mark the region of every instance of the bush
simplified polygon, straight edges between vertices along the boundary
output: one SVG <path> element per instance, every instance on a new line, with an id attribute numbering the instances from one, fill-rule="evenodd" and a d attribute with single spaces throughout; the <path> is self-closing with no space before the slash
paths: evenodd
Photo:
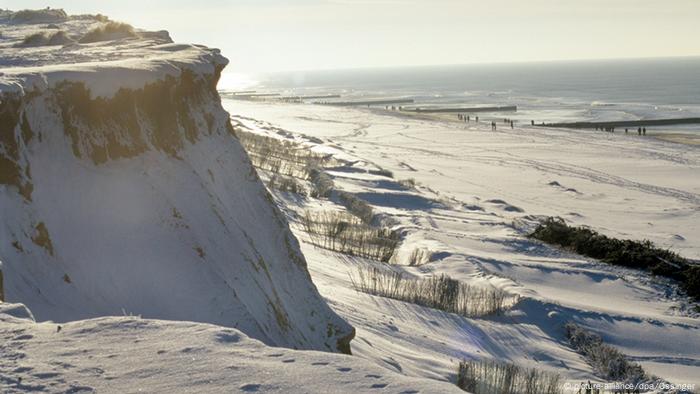
<path id="1" fill-rule="evenodd" d="M 320 164 L 326 157 L 311 151 L 302 145 L 293 141 L 261 135 L 256 133 L 248 132 L 238 129 L 235 134 L 241 144 L 246 151 L 253 165 L 258 168 L 272 172 L 276 174 L 314 180 L 310 170 L 321 171 Z"/>
<path id="2" fill-rule="evenodd" d="M 571 250 L 579 254 L 601 260 L 606 263 L 633 268 L 649 270 L 653 274 L 667 277 L 682 282 L 682 286 L 690 296 L 700 300 L 700 286 L 698 286 L 699 268 L 690 264 L 688 260 L 669 250 L 659 248 L 649 241 L 622 240 L 608 237 L 588 228 L 568 226 L 563 219 L 550 217 L 539 224 L 530 237 Z"/>
<path id="3" fill-rule="evenodd" d="M 425 263 L 430 261 L 432 254 L 429 249 L 421 248 L 415 248 L 411 253 L 408 258 L 407 262 L 409 266 L 414 266 L 421 265 Z"/>
<path id="4" fill-rule="evenodd" d="M 273 175 L 268 182 L 268 187 L 276 189 L 285 192 L 289 192 L 301 195 L 306 195 L 306 191 L 303 185 L 298 181 L 294 178 L 277 175 Z"/>
<path id="5" fill-rule="evenodd" d="M 10 22 L 14 24 L 27 24 L 50 23 L 55 23 L 62 22 L 68 19 L 66 12 L 62 9 L 55 9 L 45 8 L 47 9 L 33 10 L 23 10 L 12 13 L 10 17 Z"/>
<path id="6" fill-rule="evenodd" d="M 311 192 L 311 196 L 315 198 L 325 198 L 329 197 L 334 189 L 334 183 L 330 176 L 324 171 L 321 168 L 314 166 L 307 168 L 309 179 L 313 186 L 313 190 Z"/>
<path id="7" fill-rule="evenodd" d="M 604 343 L 599 335 L 588 331 L 572 323 L 568 323 L 565 327 L 567 337 L 571 345 L 578 353 L 582 354 L 601 378 L 616 382 L 623 382 L 636 383 L 647 379 L 646 373 L 640 365 L 627 360 L 623 354 L 615 348 Z"/>
<path id="8" fill-rule="evenodd" d="M 392 171 L 380 168 L 381 169 L 375 170 L 370 170 L 367 172 L 374 175 L 385 176 L 383 177 L 393 178 L 393 176 L 394 176 Z"/>
<path id="9" fill-rule="evenodd" d="M 312 244 L 341 253 L 387 262 L 390 260 L 399 242 L 399 238 L 397 234 L 388 229 L 371 227 L 363 223 L 355 217 L 344 212 L 332 211 L 314 213 L 307 211 L 302 219 L 305 230 L 310 236 Z"/>
<path id="10" fill-rule="evenodd" d="M 413 178 L 409 178 L 407 179 L 403 179 L 398 181 L 399 184 L 403 187 L 407 189 L 415 189 L 417 183 L 415 179 Z"/>
<path id="11" fill-rule="evenodd" d="M 75 42 L 70 38 L 67 35 L 64 31 L 58 31 L 49 35 L 45 32 L 43 32 L 32 34 L 24 38 L 22 42 L 16 45 L 16 47 L 36 47 L 40 46 L 63 45 Z"/>
<path id="12" fill-rule="evenodd" d="M 356 276 L 351 276 L 352 285 L 356 291 L 383 297 L 390 298 L 469 317 L 482 316 L 502 313 L 511 302 L 518 297 L 511 296 L 504 291 L 493 287 L 475 287 L 451 278 L 447 275 L 433 276 L 426 279 L 406 278 L 402 272 L 391 270 L 381 270 L 377 268 L 360 268 Z"/>
<path id="13" fill-rule="evenodd" d="M 132 26 L 128 24 L 119 22 L 110 21 L 87 32 L 79 41 L 81 43 L 89 43 L 103 41 L 108 41 L 135 37 L 139 37 Z"/>
<path id="14" fill-rule="evenodd" d="M 342 205 L 346 207 L 349 212 L 359 218 L 363 222 L 367 224 L 371 223 L 374 217 L 373 209 L 369 203 L 353 194 L 345 191 L 338 191 L 337 194 Z"/>
<path id="15" fill-rule="evenodd" d="M 514 364 L 487 360 L 480 361 L 464 361 L 460 363 L 458 368 L 457 385 L 463 390 L 476 394 L 552 394 L 561 393 L 561 377 L 557 374 L 518 366 Z"/>

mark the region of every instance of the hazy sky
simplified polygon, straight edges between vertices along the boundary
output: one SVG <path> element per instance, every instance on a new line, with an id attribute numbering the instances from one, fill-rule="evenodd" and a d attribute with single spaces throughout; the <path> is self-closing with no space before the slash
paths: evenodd
<path id="1" fill-rule="evenodd" d="M 0 7 L 13 9 L 50 7 L 66 9 L 70 13 L 101 13 L 145 29 L 168 29 L 175 41 L 200 43 L 220 48 L 232 62 L 229 71 L 248 73 L 284 70 L 489 62 L 509 62 L 568 59 L 676 56 L 700 55 L 700 0 L 344 0 L 171 0 L 128 0 L 114 1 L 84 0 L 0 0 Z"/>

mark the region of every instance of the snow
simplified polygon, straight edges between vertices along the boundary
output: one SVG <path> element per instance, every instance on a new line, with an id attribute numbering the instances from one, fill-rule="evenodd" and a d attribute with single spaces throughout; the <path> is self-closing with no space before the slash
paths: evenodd
<path id="1" fill-rule="evenodd" d="M 139 315 L 148 318 L 207 323 L 234 328 L 269 345 L 336 352 L 343 351 L 354 330 L 328 307 L 313 284 L 296 240 L 257 176 L 242 148 L 230 131 L 229 115 L 223 110 L 213 84 L 226 61 L 217 50 L 195 45 L 170 44 L 162 40 L 136 39 L 47 48 L 13 48 L 13 42 L 38 25 L 4 25 L 0 63 L 13 66 L 2 70 L 0 96 L 3 102 L 0 147 L 0 162 L 13 168 L 0 168 L 0 188 L 0 249 L 5 301 L 26 304 L 37 321 L 67 322 L 103 316 Z M 75 35 L 94 27 L 96 20 L 79 18 L 56 25 Z M 61 81 L 88 88 L 91 95 L 87 98 L 62 90 Z M 162 86 L 155 101 L 144 86 Z M 77 62 L 62 63 L 76 53 Z M 14 89 L 4 90 L 8 83 L 14 83 Z"/>
<path id="2" fill-rule="evenodd" d="M 129 38 L 84 44 L 76 43 L 26 48 L 17 46 L 26 36 L 39 32 L 51 33 L 60 30 L 76 38 L 93 28 L 101 26 L 103 22 L 89 18 L 73 18 L 61 23 L 54 24 L 55 28 L 48 29 L 45 25 L 29 24 L 11 24 L 9 18 L 0 17 L 3 33 L 0 37 L 0 91 L 19 90 L 42 90 L 54 87 L 63 81 L 82 82 L 89 88 L 92 97 L 110 98 L 120 89 L 138 89 L 150 82 L 161 80 L 167 76 L 177 76 L 185 69 L 199 74 L 204 73 L 213 74 L 215 68 L 224 66 L 229 62 L 218 50 L 190 44 L 174 44 L 167 38 Z"/>
<path id="3" fill-rule="evenodd" d="M 133 91 L 192 72 L 196 82 L 211 81 L 228 61 L 215 49 L 171 42 L 162 34 L 88 44 L 25 48 L 14 47 L 27 35 L 49 28 L 41 24 L 10 24 L 7 12 L 0 12 L 0 98 L 21 97 L 19 124 L 1 130 L 0 155 L 9 157 L 33 188 L 29 198 L 18 193 L 17 184 L 0 184 L 0 260 L 6 302 L 0 304 L 0 389 L 4 392 L 258 392 L 459 392 L 454 384 L 458 361 L 491 358 L 557 372 L 570 382 L 596 380 L 590 365 L 567 345 L 562 325 L 570 321 L 597 333 L 648 371 L 674 383 L 700 384 L 700 321 L 674 283 L 633 270 L 610 266 L 530 241 L 525 235 L 542 215 L 558 215 L 577 225 L 588 225 L 610 236 L 651 240 L 691 258 L 700 258 L 700 158 L 695 147 L 630 136 L 530 127 L 492 131 L 486 123 L 465 125 L 440 116 L 413 116 L 367 109 L 237 101 L 224 102 L 238 126 L 279 138 L 293 138 L 311 150 L 335 157 L 331 174 L 337 187 L 366 199 L 404 239 L 392 262 L 416 278 L 443 273 L 471 284 L 494 286 L 520 296 L 522 300 L 501 316 L 467 318 L 395 300 L 357 293 L 349 278 L 360 267 L 382 264 L 313 247 L 297 219 L 305 209 L 341 209 L 335 202 L 266 191 L 237 140 L 228 131 L 228 116 L 217 99 L 176 98 L 195 114 L 188 131 L 178 123 L 175 136 L 182 144 L 172 155 L 143 135 L 145 149 L 100 162 L 90 160 L 89 149 L 135 142 L 122 124 L 88 128 L 85 122 L 69 125 L 83 132 L 71 137 L 55 96 L 63 81 L 84 83 L 92 98 L 109 102 L 121 89 Z M 88 16 L 56 23 L 74 38 L 103 22 Z M 414 249 L 429 251 L 425 263 L 414 267 L 403 265 Z M 331 353 L 353 333 L 350 324 L 357 329 L 350 356 Z M 154 132 L 146 118 L 137 123 L 144 135 Z M 410 190 L 397 181 L 413 177 L 418 185 Z M 393 178 L 370 171 L 391 169 Z"/>
<path id="4" fill-rule="evenodd" d="M 49 322 L 37 324 L 29 320 L 16 318 L 3 314 L 5 303 L 0 306 L 0 392 L 19 393 L 28 391 L 81 393 L 102 392 L 135 393 L 201 392 L 212 393 L 253 392 L 278 393 L 370 393 L 381 391 L 400 393 L 461 393 L 453 384 L 407 377 L 366 362 L 362 358 L 329 353 L 268 347 L 237 330 L 208 324 L 143 319 L 131 316 L 98 318 L 59 325 Z"/>
<path id="5" fill-rule="evenodd" d="M 251 130 L 267 134 L 288 129 L 298 141 L 320 140 L 345 154 L 346 166 L 330 170 L 337 188 L 353 192 L 371 202 L 376 211 L 392 219 L 404 236 L 396 262 L 415 248 L 431 250 L 432 259 L 419 267 L 400 267 L 411 274 L 422 276 L 444 273 L 469 283 L 488 283 L 523 296 L 523 300 L 504 316 L 470 319 L 393 300 L 356 293 L 348 278 L 359 266 L 380 264 L 335 253 L 312 246 L 295 218 L 305 209 L 338 208 L 331 202 L 274 193 L 302 244 L 313 280 L 334 309 L 358 329 L 353 345 L 354 354 L 411 376 L 445 380 L 453 379 L 457 362 L 462 359 L 494 358 L 557 372 L 572 383 L 596 379 L 590 366 L 565 343 L 563 325 L 569 320 L 596 332 L 651 373 L 674 383 L 700 384 L 700 323 L 686 299 L 669 281 L 634 270 L 607 265 L 532 241 L 525 236 L 541 215 L 559 215 L 576 225 L 588 225 L 610 236 L 651 240 L 691 258 L 700 258 L 700 157 L 697 148 L 655 140 L 581 131 L 523 127 L 492 132 L 487 123 L 465 125 L 440 117 L 413 117 L 380 110 L 229 100 L 223 104 L 236 120 L 245 117 Z M 380 167 L 394 172 L 394 180 L 365 172 Z M 419 186 L 408 191 L 396 181 L 413 177 Z"/>

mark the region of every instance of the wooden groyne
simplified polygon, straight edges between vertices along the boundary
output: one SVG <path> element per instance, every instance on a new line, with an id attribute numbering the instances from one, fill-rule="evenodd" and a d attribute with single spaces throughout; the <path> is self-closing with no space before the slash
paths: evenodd
<path id="1" fill-rule="evenodd" d="M 324 99 L 339 98 L 342 96 L 338 94 L 326 94 L 324 95 L 311 95 L 289 96 L 282 96 L 278 98 L 281 100 L 298 100 L 319 99 Z"/>
<path id="2" fill-rule="evenodd" d="M 235 94 L 228 97 L 239 98 L 248 98 L 267 97 L 276 97 L 280 95 L 279 93 L 248 93 L 246 94 Z"/>
<path id="3" fill-rule="evenodd" d="M 464 113 L 487 112 L 517 112 L 517 106 L 492 106 L 490 107 L 469 107 L 451 108 L 453 107 L 445 108 L 444 107 L 438 108 L 429 108 L 431 107 L 423 108 L 405 109 L 403 110 L 424 113 Z"/>
<path id="4" fill-rule="evenodd" d="M 414 103 L 414 99 L 380 99 L 376 100 L 353 101 L 335 102 L 318 102 L 315 104 L 319 104 L 335 106 L 347 106 L 370 105 L 379 105 L 402 104 L 407 104 Z"/>
<path id="5" fill-rule="evenodd" d="M 619 127 L 631 127 L 654 126 L 672 125 L 693 124 L 700 124 L 700 118 L 684 118 L 662 119 L 638 120 L 613 121 L 595 122 L 579 122 L 557 123 L 551 123 L 537 124 L 540 126 L 570 128 L 596 128 Z"/>

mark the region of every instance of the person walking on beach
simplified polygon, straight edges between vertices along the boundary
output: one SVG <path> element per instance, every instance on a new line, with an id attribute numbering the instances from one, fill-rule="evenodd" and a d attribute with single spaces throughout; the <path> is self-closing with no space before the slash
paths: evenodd
<path id="1" fill-rule="evenodd" d="M 470 122 L 470 117 L 471 116 L 467 115 L 467 122 Z"/>
<path id="2" fill-rule="evenodd" d="M 514 121 L 511 120 L 510 123 L 511 129 L 515 128 L 514 127 Z"/>
<path id="3" fill-rule="evenodd" d="M 628 134 L 628 128 L 625 128 L 625 134 Z"/>
<path id="4" fill-rule="evenodd" d="M 646 135 L 646 130 L 645 126 L 642 130 L 642 134 L 645 135 Z"/>
<path id="5" fill-rule="evenodd" d="M 642 131 L 641 132 L 641 127 L 639 127 L 638 130 L 638 135 L 641 135 Z"/>
<path id="6" fill-rule="evenodd" d="M 531 125 L 534 126 L 535 124 L 534 120 L 531 120 Z"/>

